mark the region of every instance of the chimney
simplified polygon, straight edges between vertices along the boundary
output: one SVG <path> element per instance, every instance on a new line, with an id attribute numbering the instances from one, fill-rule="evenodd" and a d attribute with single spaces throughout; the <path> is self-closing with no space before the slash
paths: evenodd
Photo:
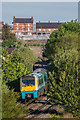
<path id="1" fill-rule="evenodd" d="M 31 18 L 33 21 L 33 16 Z"/>
<path id="2" fill-rule="evenodd" d="M 50 23 L 50 21 L 47 22 Z"/>
<path id="3" fill-rule="evenodd" d="M 39 22 L 40 24 L 40 21 Z"/>
<path id="4" fill-rule="evenodd" d="M 15 22 L 15 16 L 13 16 L 13 22 Z"/>

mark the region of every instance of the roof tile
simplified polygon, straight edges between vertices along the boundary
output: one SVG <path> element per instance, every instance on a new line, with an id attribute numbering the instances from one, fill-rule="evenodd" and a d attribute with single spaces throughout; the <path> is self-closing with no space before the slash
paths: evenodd
<path id="1" fill-rule="evenodd" d="M 14 21 L 16 23 L 33 23 L 33 17 L 29 18 L 15 18 Z"/>
<path id="2" fill-rule="evenodd" d="M 40 23 L 36 23 L 36 28 L 56 28 L 61 27 L 59 26 L 63 23 L 42 23 L 38 22 Z"/>

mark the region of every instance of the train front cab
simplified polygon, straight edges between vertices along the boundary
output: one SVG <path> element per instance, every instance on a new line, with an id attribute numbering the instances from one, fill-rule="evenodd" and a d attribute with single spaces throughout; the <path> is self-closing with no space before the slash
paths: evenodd
<path id="1" fill-rule="evenodd" d="M 38 93 L 37 88 L 37 78 L 35 77 L 23 77 L 22 79 L 21 77 L 20 84 L 20 88 L 21 86 L 20 90 L 21 88 L 22 99 L 26 99 L 25 98 L 26 93 L 28 97 L 28 95 L 33 95 L 33 98 L 37 98 L 37 91 Z"/>

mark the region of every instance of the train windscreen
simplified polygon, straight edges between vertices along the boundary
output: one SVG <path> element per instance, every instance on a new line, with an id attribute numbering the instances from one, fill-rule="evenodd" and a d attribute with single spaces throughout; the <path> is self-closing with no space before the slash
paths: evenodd
<path id="1" fill-rule="evenodd" d="M 28 78 L 24 80 L 22 80 L 22 85 L 23 87 L 28 86 L 35 86 L 35 79 L 33 78 Z"/>

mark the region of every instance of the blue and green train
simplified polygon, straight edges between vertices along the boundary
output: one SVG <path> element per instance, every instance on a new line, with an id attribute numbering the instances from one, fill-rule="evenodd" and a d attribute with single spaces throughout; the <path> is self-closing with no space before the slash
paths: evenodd
<path id="1" fill-rule="evenodd" d="M 40 68 L 38 69 L 37 69 L 31 73 L 24 76 L 20 79 L 20 88 L 22 96 L 22 99 L 25 99 L 25 95 L 27 95 L 27 97 L 37 98 L 37 97 L 43 93 L 45 93 L 47 87 L 47 83 L 48 77 L 47 72 L 44 68 Z"/>

